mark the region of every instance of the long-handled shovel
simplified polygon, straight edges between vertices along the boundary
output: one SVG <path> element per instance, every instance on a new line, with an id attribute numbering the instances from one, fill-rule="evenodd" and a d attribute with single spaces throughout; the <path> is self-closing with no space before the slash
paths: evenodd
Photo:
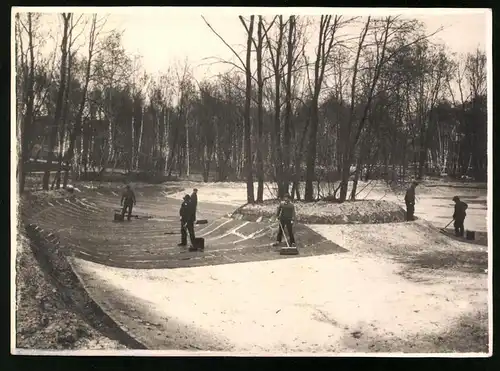
<path id="1" fill-rule="evenodd" d="M 284 248 L 280 249 L 280 255 L 298 255 L 299 253 L 297 247 L 291 247 L 288 242 L 284 229 L 280 220 L 278 220 L 279 226 L 285 239 L 286 245 L 287 243 L 287 248 Z"/>
<path id="2" fill-rule="evenodd" d="M 454 220 L 453 218 L 446 226 L 440 229 L 440 232 L 444 234 L 448 234 L 448 231 L 447 233 L 446 229 Z"/>

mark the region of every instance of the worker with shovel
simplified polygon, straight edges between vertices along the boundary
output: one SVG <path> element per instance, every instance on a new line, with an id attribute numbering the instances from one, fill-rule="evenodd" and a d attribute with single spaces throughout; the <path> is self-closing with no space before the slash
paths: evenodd
<path id="1" fill-rule="evenodd" d="M 135 195 L 133 191 L 130 186 L 131 185 L 126 185 L 126 187 L 122 195 L 121 202 L 122 209 L 121 216 L 122 220 L 123 220 L 126 212 L 128 211 L 127 216 L 127 220 L 130 221 L 133 206 L 136 204 L 136 200 Z"/>
<path id="2" fill-rule="evenodd" d="M 414 219 L 415 205 L 415 189 L 418 183 L 414 180 L 407 190 L 405 196 L 405 202 L 407 211 L 406 216 L 406 220 L 409 221 L 413 221 Z"/>
<path id="3" fill-rule="evenodd" d="M 181 233 L 181 242 L 177 245 L 183 247 L 187 245 L 187 231 L 189 232 L 190 240 L 193 247 L 195 239 L 194 225 L 195 217 L 190 195 L 185 195 L 180 209 Z"/>
<path id="4" fill-rule="evenodd" d="M 463 237 L 464 235 L 464 222 L 466 215 L 466 211 L 468 207 L 468 204 L 460 200 L 459 196 L 455 196 L 454 195 L 453 200 L 455 203 L 453 218 L 454 222 L 455 235 L 458 237 Z"/>
<path id="5" fill-rule="evenodd" d="M 277 237 L 277 242 L 273 244 L 274 247 L 279 245 L 281 243 L 284 231 L 283 229 L 286 227 L 288 234 L 289 238 L 290 246 L 295 247 L 295 241 L 293 231 L 293 221 L 295 218 L 295 208 L 288 194 L 285 194 L 284 198 L 284 202 L 280 203 L 277 210 L 277 215 L 279 223 L 279 229 Z"/>

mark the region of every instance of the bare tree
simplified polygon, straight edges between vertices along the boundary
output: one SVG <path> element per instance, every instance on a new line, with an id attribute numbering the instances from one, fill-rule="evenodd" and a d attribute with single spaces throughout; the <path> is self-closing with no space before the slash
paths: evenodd
<path id="1" fill-rule="evenodd" d="M 403 20 L 398 17 L 389 16 L 380 20 L 368 18 L 359 38 L 357 51 L 358 55 L 364 50 L 370 61 L 368 67 L 373 71 L 364 96 L 364 101 L 359 114 L 355 112 L 356 76 L 358 68 L 359 58 L 356 58 L 351 87 L 351 103 L 349 119 L 342 139 L 344 143 L 342 157 L 342 168 L 339 199 L 340 203 L 346 200 L 349 180 L 351 173 L 351 166 L 356 157 L 355 150 L 367 122 L 368 114 L 374 99 L 380 76 L 387 63 L 404 50 L 427 39 L 431 35 L 421 35 L 420 30 L 420 24 L 413 20 Z M 371 29 L 371 43 L 366 42 L 367 34 Z"/>
<path id="2" fill-rule="evenodd" d="M 251 128 L 250 112 L 251 104 L 252 84 L 251 59 L 251 51 L 253 38 L 254 22 L 254 15 L 251 14 L 248 26 L 247 26 L 243 17 L 239 17 L 247 32 L 247 39 L 246 62 L 245 66 L 246 74 L 246 86 L 244 128 L 245 142 L 245 162 L 247 190 L 247 202 L 252 203 L 255 201 L 254 194 L 252 163 Z"/>
<path id="3" fill-rule="evenodd" d="M 318 103 L 320 94 L 323 84 L 325 73 L 325 69 L 330 60 L 338 30 L 344 23 L 341 16 L 335 16 L 332 23 L 332 15 L 322 15 L 320 20 L 318 42 L 316 49 L 316 57 L 314 65 L 314 74 L 313 87 L 311 87 L 311 82 L 309 79 L 309 87 L 312 96 L 310 110 L 311 119 L 309 127 L 309 138 L 307 150 L 307 161 L 306 178 L 305 193 L 304 197 L 305 201 L 313 201 L 313 182 L 315 175 L 315 171 L 317 144 L 317 136 L 319 119 L 318 112 Z"/>
<path id="4" fill-rule="evenodd" d="M 243 61 L 239 55 L 215 30 L 202 15 L 202 18 L 207 25 L 211 30 L 232 52 L 241 64 L 239 66 L 233 63 L 225 61 L 221 61 L 231 64 L 245 73 L 246 79 L 246 94 L 245 103 L 244 126 L 244 138 L 245 168 L 247 188 L 247 200 L 250 204 L 255 202 L 253 182 L 251 134 L 250 105 L 251 107 L 252 77 L 252 73 L 250 64 L 251 60 L 251 50 L 253 37 L 254 23 L 254 16 L 252 15 L 248 24 L 248 26 L 242 16 L 239 16 L 240 21 L 246 30 L 247 38 L 246 63 Z"/>
<path id="5" fill-rule="evenodd" d="M 277 33 L 276 40 L 273 47 L 272 43 L 267 31 L 265 32 L 268 49 L 270 53 L 274 79 L 274 117 L 273 144 L 274 151 L 273 158 L 275 165 L 275 175 L 278 186 L 278 197 L 282 197 L 285 192 L 283 188 L 283 159 L 281 133 L 281 86 L 283 66 L 281 58 L 282 58 L 284 42 L 284 34 L 286 25 L 282 15 L 276 17 L 273 23 L 278 19 L 277 26 Z"/>
<path id="6" fill-rule="evenodd" d="M 22 22 L 19 13 L 16 14 L 16 27 L 18 40 L 21 51 L 21 55 L 24 54 L 22 42 L 23 37 L 22 32 L 22 28 L 26 31 L 28 39 L 28 44 L 29 64 L 25 62 L 23 57 L 21 57 L 20 64 L 16 66 L 22 69 L 21 79 L 25 81 L 25 84 L 19 92 L 15 95 L 21 98 L 26 108 L 24 117 L 19 119 L 20 123 L 20 128 L 19 132 L 21 147 L 20 155 L 18 159 L 19 189 L 20 193 L 24 191 L 25 186 L 26 172 L 25 165 L 28 163 L 30 154 L 29 145 L 31 140 L 33 123 L 34 107 L 35 62 L 34 49 L 34 16 L 31 12 L 27 14 L 27 26 Z M 17 84 L 19 89 L 23 85 Z M 18 104 L 18 109 L 22 107 Z M 16 47 L 16 52 L 19 50 Z"/>
<path id="7" fill-rule="evenodd" d="M 69 147 L 66 153 L 65 159 L 66 167 L 63 182 L 64 189 L 67 185 L 69 177 L 69 172 L 70 164 L 74 156 L 75 145 L 77 140 L 81 135 L 82 131 L 83 114 L 87 99 L 87 95 L 91 74 L 91 68 L 95 53 L 96 43 L 100 33 L 105 25 L 106 21 L 106 18 L 98 19 L 97 14 L 93 14 L 90 24 L 87 55 L 85 67 L 85 74 L 82 95 L 77 114 L 75 120 L 75 124 L 69 138 Z"/>
<path id="8" fill-rule="evenodd" d="M 53 124 L 50 132 L 49 143 L 49 152 L 42 182 L 43 190 L 49 190 L 49 183 L 50 173 L 54 156 L 54 148 L 57 136 L 57 134 L 62 114 L 64 92 L 66 88 L 66 78 L 68 47 L 68 35 L 70 23 L 71 13 L 62 13 L 63 29 L 63 34 L 60 49 L 61 47 L 60 78 Z"/>
<path id="9" fill-rule="evenodd" d="M 264 111 L 263 101 L 264 87 L 266 79 L 263 75 L 263 64 L 264 42 L 264 38 L 274 22 L 274 19 L 266 29 L 264 22 L 263 17 L 259 15 L 257 30 L 257 41 L 253 38 L 253 43 L 256 50 L 257 89 L 258 130 L 257 149 L 257 178 L 258 182 L 257 197 L 257 202 L 263 202 L 264 182 L 264 162 L 263 155 Z"/>
<path id="10" fill-rule="evenodd" d="M 68 33 L 67 64 L 66 88 L 64 93 L 62 119 L 58 130 L 59 138 L 58 145 L 59 149 L 58 158 L 58 169 L 52 185 L 52 190 L 54 186 L 58 189 L 60 188 L 63 159 L 66 155 L 64 152 L 66 143 L 68 142 L 67 133 L 69 126 L 69 114 L 71 104 L 70 99 L 70 92 L 72 88 L 73 74 L 73 66 L 76 53 L 79 50 L 73 50 L 73 46 L 76 41 L 84 30 L 78 34 L 74 36 L 73 32 L 75 28 L 80 22 L 83 16 L 82 14 L 75 22 L 73 14 L 70 15 L 70 25 Z"/>

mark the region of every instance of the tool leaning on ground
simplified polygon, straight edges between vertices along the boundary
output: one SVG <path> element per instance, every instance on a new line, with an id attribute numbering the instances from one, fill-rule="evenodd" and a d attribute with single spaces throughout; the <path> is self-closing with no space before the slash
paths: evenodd
<path id="1" fill-rule="evenodd" d="M 290 246 L 288 242 L 288 239 L 285 233 L 285 231 L 282 224 L 280 220 L 278 220 L 279 227 L 280 227 L 287 246 L 286 248 L 281 248 L 280 251 L 280 255 L 297 255 L 300 253 L 299 252 L 296 246 Z"/>
<path id="2" fill-rule="evenodd" d="M 114 210 L 114 221 L 124 221 L 125 217 L 125 216 L 121 214 L 121 210 Z M 131 218 L 139 219 L 141 217 L 138 215 L 131 214 Z"/>
<path id="3" fill-rule="evenodd" d="M 299 252 L 295 244 L 292 228 L 292 223 L 294 218 L 295 212 L 294 206 L 290 202 L 288 194 L 285 194 L 285 203 L 278 206 L 278 211 L 276 216 L 278 221 L 279 227 L 279 231 L 276 244 L 273 244 L 274 247 L 281 243 L 281 239 L 283 236 L 288 247 L 280 249 L 280 255 L 297 255 Z M 290 235 L 290 244 L 286 234 L 284 228 L 284 220 Z M 288 214 L 284 215 L 284 209 L 286 206 L 287 213 Z M 282 217 L 285 216 L 285 218 Z"/>
<path id="4" fill-rule="evenodd" d="M 197 225 L 208 224 L 208 220 L 206 219 L 202 219 L 200 220 L 196 220 L 194 224 Z M 168 231 L 163 233 L 166 235 L 172 235 L 179 234 L 182 232 L 176 231 Z"/>
<path id="5" fill-rule="evenodd" d="M 448 231 L 447 233 L 446 229 L 454 220 L 453 218 L 446 226 L 440 229 L 440 232 L 444 234 L 448 234 Z"/>

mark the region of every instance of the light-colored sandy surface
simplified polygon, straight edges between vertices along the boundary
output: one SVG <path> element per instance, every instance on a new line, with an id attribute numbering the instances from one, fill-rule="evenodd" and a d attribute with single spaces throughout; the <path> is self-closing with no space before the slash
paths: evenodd
<path id="1" fill-rule="evenodd" d="M 354 257 L 344 254 L 295 259 L 170 270 L 132 270 L 111 268 L 80 260 L 75 262 L 79 267 L 107 285 L 130 293 L 130 299 L 144 301 L 159 317 L 170 319 L 160 324 L 165 334 L 169 334 L 168 321 L 193 325 L 210 333 L 230 350 L 242 352 L 290 352 L 294 351 L 333 352 L 355 351 L 357 347 L 347 340 L 358 330 L 365 338 L 393 337 L 402 338 L 416 334 L 443 331 L 451 320 L 480 307 L 486 307 L 486 275 L 481 279 L 452 275 L 439 277 L 430 285 L 422 285 L 403 278 L 397 273 L 398 265 L 372 257 Z M 170 336 L 177 335 L 171 328 Z"/>
<path id="2" fill-rule="evenodd" d="M 265 352 L 337 352 L 370 351 L 368 344 L 391 341 L 390 350 L 398 351 L 398 340 L 440 333 L 452 327 L 460 317 L 487 310 L 488 286 L 486 274 L 446 270 L 426 270 L 403 274 L 408 266 L 395 259 L 406 255 L 410 256 L 433 249 L 437 251 L 473 251 L 487 248 L 450 240 L 439 234 L 431 224 L 423 220 L 418 222 L 376 225 L 311 226 L 314 230 L 349 250 L 349 253 L 269 261 L 167 270 L 137 270 L 113 268 L 73 258 L 73 264 L 82 277 L 88 277 L 87 285 L 90 292 L 99 293 L 100 302 L 121 325 L 141 334 L 141 321 L 154 321 L 154 335 L 142 332 L 143 339 L 151 349 L 166 349 L 182 343 L 182 348 L 260 353 Z M 453 211 L 449 199 L 431 199 L 424 190 L 419 198 L 416 215 L 438 226 L 447 223 L 444 218 Z M 205 201 L 241 204 L 245 198 L 244 187 L 199 186 L 199 198 Z M 486 210 L 474 204 L 470 206 L 468 223 L 478 230 L 486 230 Z M 398 198 L 389 194 L 386 199 Z"/>

